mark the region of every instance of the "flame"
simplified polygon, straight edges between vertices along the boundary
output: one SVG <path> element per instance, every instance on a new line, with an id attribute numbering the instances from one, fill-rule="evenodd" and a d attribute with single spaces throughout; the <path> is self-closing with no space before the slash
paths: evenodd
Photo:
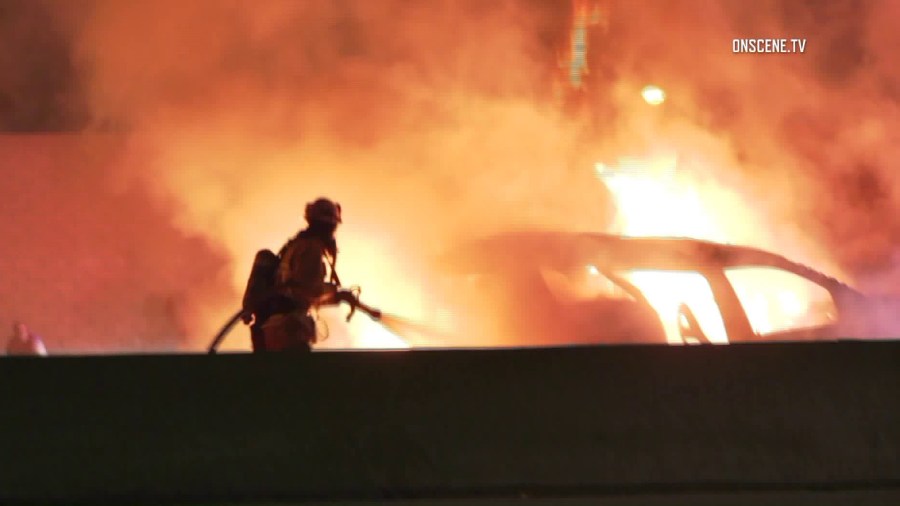
<path id="1" fill-rule="evenodd" d="M 755 269 L 751 271 L 734 271 L 726 273 L 746 311 L 754 332 L 761 334 L 786 330 L 796 326 L 816 326 L 830 323 L 835 319 L 836 311 L 830 297 L 823 288 L 817 287 L 798 278 L 774 269 Z"/>
<path id="2" fill-rule="evenodd" d="M 614 167 L 599 162 L 594 169 L 613 195 L 617 210 L 616 233 L 628 236 L 668 236 L 687 237 L 724 243 L 737 243 L 769 249 L 772 245 L 767 226 L 739 193 L 716 183 L 679 170 L 678 156 L 670 154 L 659 154 L 638 158 L 622 158 Z M 803 279 L 775 269 L 755 268 L 748 272 L 732 271 L 726 273 L 733 285 L 755 332 L 761 334 L 788 329 L 797 324 L 812 325 L 828 323 L 833 317 L 833 310 L 809 313 L 815 300 L 828 300 L 818 289 L 825 290 Z M 678 326 L 678 307 L 684 303 L 691 309 L 703 331 L 711 343 L 728 343 L 728 336 L 708 282 L 701 274 L 688 272 L 639 271 L 626 273 L 626 277 L 642 291 L 663 321 L 669 344 L 683 343 Z"/>
<path id="3" fill-rule="evenodd" d="M 711 288 L 705 278 L 698 274 L 685 272 L 645 271 L 638 271 L 629 274 L 628 279 L 643 292 L 651 305 L 661 317 L 669 344 L 682 344 L 678 326 L 679 306 L 683 303 L 690 307 L 710 342 L 716 344 L 723 344 L 728 342 L 726 331 L 720 314 L 712 296 Z"/>
<path id="4" fill-rule="evenodd" d="M 740 193 L 681 169 L 678 155 L 662 152 L 639 157 L 622 157 L 615 164 L 597 163 L 594 167 L 598 177 L 613 194 L 617 210 L 616 233 L 628 236 L 681 236 L 726 243 L 741 243 L 763 247 L 771 245 L 765 225 Z M 340 254 L 338 270 L 345 284 L 363 286 L 362 300 L 377 307 L 399 322 L 432 322 L 435 315 L 428 312 L 434 305 L 425 283 L 403 248 L 392 240 L 392 234 L 373 223 L 349 221 L 338 232 Z M 660 316 L 670 344 L 683 344 L 679 329 L 679 307 L 685 303 L 691 310 L 710 343 L 726 344 L 730 341 L 708 282 L 700 273 L 643 270 L 623 274 L 642 291 Z M 754 331 L 761 334 L 785 329 L 797 323 L 808 323 L 804 318 L 815 300 L 815 292 L 795 278 L 786 278 L 780 271 L 728 272 Z M 413 325 L 401 324 L 386 326 L 360 313 L 349 324 L 344 321 L 348 308 L 324 308 L 318 315 L 326 334 L 317 346 L 321 349 L 402 349 L 429 344 Z M 253 242 L 243 249 L 249 253 L 244 264 L 249 265 L 257 245 L 272 242 L 273 237 L 253 236 Z M 282 232 L 297 226 L 295 219 L 280 219 Z M 595 277 L 599 272 L 597 267 L 588 265 L 587 272 Z M 443 322 L 442 327 L 453 328 L 452 322 Z M 453 334 L 452 338 L 462 340 L 466 336 Z"/>
<path id="5" fill-rule="evenodd" d="M 673 235 L 725 242 L 728 238 L 720 224 L 715 221 L 715 214 L 707 209 L 699 190 L 692 182 L 676 178 L 677 157 L 673 155 L 661 155 L 648 158 L 622 158 L 617 167 L 611 168 L 601 162 L 596 165 L 597 173 L 614 195 L 618 214 L 617 219 L 618 233 L 633 236 Z"/>
<path id="6" fill-rule="evenodd" d="M 757 213 L 743 201 L 739 193 L 716 183 L 681 173 L 678 156 L 671 153 L 653 153 L 639 157 L 619 159 L 613 166 L 597 163 L 596 170 L 615 198 L 619 220 L 617 233 L 638 236 L 682 236 L 724 242 L 743 242 L 762 247 L 773 245 L 767 238 L 765 223 L 752 219 Z M 417 284 L 418 279 L 407 271 L 408 258 L 400 247 L 390 243 L 391 231 L 379 230 L 377 224 L 348 223 L 338 234 L 342 253 L 338 269 L 344 282 L 364 286 L 363 299 L 388 313 L 415 322 L 433 319 L 424 312 L 425 288 Z M 682 303 L 688 304 L 712 342 L 728 343 L 728 338 L 707 282 L 700 274 L 645 271 L 630 274 L 631 280 L 646 293 L 651 304 L 662 316 L 670 342 L 681 342 L 677 326 L 677 311 Z M 588 51 L 590 28 L 596 25 L 606 28 L 609 18 L 607 5 L 591 0 L 573 0 L 570 31 L 561 78 L 573 89 L 582 89 L 588 69 Z M 766 277 L 751 279 L 743 298 L 754 329 L 764 332 L 781 327 L 779 321 L 795 318 L 797 312 L 810 307 L 810 300 L 805 292 L 786 289 L 773 293 L 767 289 Z M 409 341 L 361 314 L 348 325 L 342 322 L 342 310 L 322 311 L 323 320 L 328 323 L 329 336 L 319 347 L 401 348 L 409 346 Z M 666 92 L 652 85 L 643 88 L 642 97 L 647 104 L 658 105 L 666 101 Z M 255 242 L 228 248 L 233 251 L 255 251 Z M 637 100 L 636 88 L 628 87 L 629 96 Z M 266 201 L 275 200 L 276 195 L 267 195 Z M 444 326 L 453 327 L 452 322 L 444 322 Z M 284 229 L 289 230 L 293 224 L 285 224 Z M 635 130 L 643 125 L 638 121 Z"/>

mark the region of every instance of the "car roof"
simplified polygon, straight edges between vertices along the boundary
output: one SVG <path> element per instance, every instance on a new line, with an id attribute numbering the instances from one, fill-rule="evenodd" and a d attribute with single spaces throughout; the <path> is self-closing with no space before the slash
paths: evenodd
<path id="1" fill-rule="evenodd" d="M 804 277 L 829 289 L 852 290 L 849 286 L 820 272 L 776 254 L 755 248 L 680 237 L 636 237 L 590 232 L 569 232 L 538 230 L 520 230 L 495 234 L 470 241 L 454 252 L 455 264 L 471 267 L 505 267 L 513 260 L 528 263 L 548 263 L 557 265 L 592 264 L 605 268 L 627 270 L 639 269 L 700 271 L 707 270 L 719 270 L 737 267 L 770 267 L 782 269 Z"/>

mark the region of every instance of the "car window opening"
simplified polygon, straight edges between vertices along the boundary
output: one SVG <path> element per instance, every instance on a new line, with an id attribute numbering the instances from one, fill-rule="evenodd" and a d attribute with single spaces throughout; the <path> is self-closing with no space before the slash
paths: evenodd
<path id="1" fill-rule="evenodd" d="M 725 344 L 729 342 L 723 319 L 708 281 L 703 275 L 697 272 L 685 271 L 631 270 L 620 274 L 639 289 L 653 308 L 658 313 L 666 333 L 668 344 L 694 344 L 698 340 L 694 337 L 684 338 L 682 334 L 683 314 L 680 309 L 684 304 L 692 312 L 701 331 L 711 344 Z"/>
<path id="2" fill-rule="evenodd" d="M 765 267 L 740 267 L 727 269 L 725 273 L 746 313 L 754 333 L 762 336 L 781 332 L 819 327 L 835 323 L 838 317 L 836 305 L 828 290 L 808 279 L 790 272 L 775 268 Z"/>

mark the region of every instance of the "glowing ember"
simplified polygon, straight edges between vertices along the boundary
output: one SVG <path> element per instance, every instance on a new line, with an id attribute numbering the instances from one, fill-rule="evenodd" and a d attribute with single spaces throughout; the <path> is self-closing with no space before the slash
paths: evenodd
<path id="1" fill-rule="evenodd" d="M 660 105 L 665 101 L 666 97 L 665 91 L 655 85 L 649 85 L 644 87 L 641 93 L 642 97 L 648 104 L 653 105 Z"/>

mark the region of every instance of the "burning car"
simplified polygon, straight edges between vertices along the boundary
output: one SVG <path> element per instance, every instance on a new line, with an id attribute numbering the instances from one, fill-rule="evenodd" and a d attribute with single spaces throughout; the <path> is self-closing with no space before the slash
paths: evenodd
<path id="1" fill-rule="evenodd" d="M 442 299 L 454 308 L 445 327 L 456 342 L 446 344 L 475 346 L 654 343 L 682 344 L 884 338 L 900 335 L 900 326 L 892 318 L 895 308 L 886 301 L 868 297 L 846 284 L 776 254 L 754 248 L 681 238 L 639 238 L 603 234 L 529 231 L 501 234 L 469 242 L 441 260 L 443 276 L 437 287 Z M 457 336 L 472 336 L 472 342 L 457 342 Z"/>

